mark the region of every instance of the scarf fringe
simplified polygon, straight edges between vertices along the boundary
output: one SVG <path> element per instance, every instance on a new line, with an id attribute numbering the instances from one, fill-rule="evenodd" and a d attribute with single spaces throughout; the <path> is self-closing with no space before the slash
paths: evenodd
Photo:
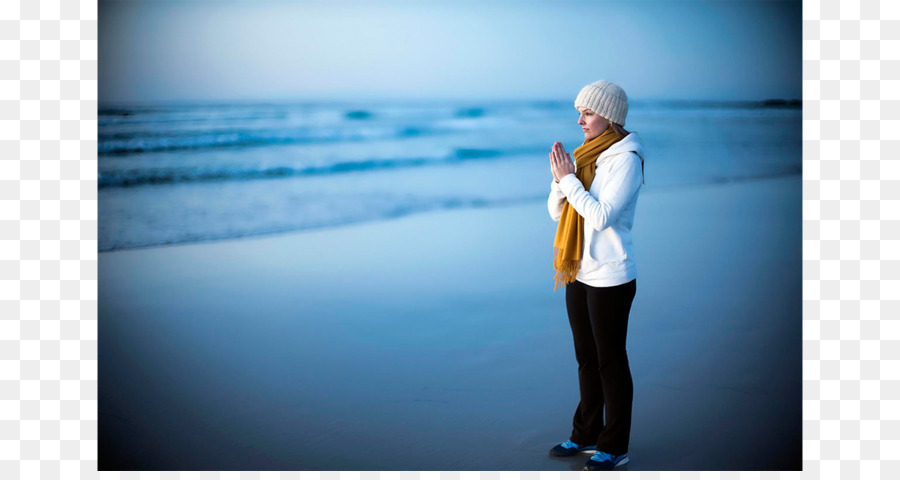
<path id="1" fill-rule="evenodd" d="M 555 282 L 554 291 L 556 291 L 560 282 L 567 284 L 573 283 L 575 281 L 579 268 L 580 262 L 576 261 L 568 260 L 563 262 L 562 268 L 557 268 L 555 276 Z"/>
<path id="2" fill-rule="evenodd" d="M 580 260 L 568 259 L 564 260 L 560 258 L 560 249 L 554 246 L 554 268 L 556 272 L 554 277 L 555 279 L 554 293 L 557 289 L 561 281 L 564 285 L 569 284 L 574 282 L 580 267 Z"/>

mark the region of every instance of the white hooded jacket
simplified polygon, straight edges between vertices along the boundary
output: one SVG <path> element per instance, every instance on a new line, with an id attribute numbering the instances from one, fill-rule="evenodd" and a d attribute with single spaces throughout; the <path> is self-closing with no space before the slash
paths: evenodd
<path id="1" fill-rule="evenodd" d="M 548 208 L 551 218 L 558 223 L 564 202 L 568 201 L 585 222 L 584 247 L 581 264 L 575 279 L 590 286 L 603 287 L 619 285 L 636 278 L 637 272 L 634 257 L 631 232 L 639 192 L 643 179 L 642 165 L 643 152 L 639 137 L 633 131 L 600 154 L 596 161 L 597 165 L 595 177 L 588 192 L 574 174 L 567 175 L 557 182 L 551 181 L 551 190 L 548 200 Z"/>

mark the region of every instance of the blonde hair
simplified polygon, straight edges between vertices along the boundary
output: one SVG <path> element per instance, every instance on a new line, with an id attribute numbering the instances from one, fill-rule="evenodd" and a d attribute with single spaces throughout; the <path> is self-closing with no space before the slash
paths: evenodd
<path id="1" fill-rule="evenodd" d="M 610 128 L 617 134 L 623 137 L 628 135 L 630 133 L 629 132 L 625 130 L 623 126 L 619 124 L 612 121 L 609 121 L 609 128 Z"/>

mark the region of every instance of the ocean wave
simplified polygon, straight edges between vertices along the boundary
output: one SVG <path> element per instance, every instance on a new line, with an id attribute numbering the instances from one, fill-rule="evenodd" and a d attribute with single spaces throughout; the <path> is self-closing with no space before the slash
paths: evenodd
<path id="1" fill-rule="evenodd" d="M 348 161 L 338 161 L 322 165 L 294 166 L 255 166 L 247 168 L 238 168 L 227 166 L 219 168 L 209 167 L 136 168 L 125 170 L 100 172 L 98 176 L 98 188 L 129 187 L 144 185 L 220 181 L 238 181 L 269 178 L 337 174 L 358 171 L 377 170 L 423 166 L 471 161 L 486 160 L 529 151 L 532 149 L 492 150 L 488 149 L 458 148 L 444 155 L 404 158 L 377 158 Z"/>
<path id="2" fill-rule="evenodd" d="M 367 208 L 343 208 L 339 198 L 327 196 L 318 196 L 306 202 L 292 203 L 289 210 L 284 210 L 276 223 L 255 217 L 235 216 L 231 224 L 208 223 L 208 218 L 201 212 L 194 212 L 197 221 L 168 223 L 161 218 L 153 229 L 143 229 L 139 222 L 149 220 L 127 215 L 117 221 L 102 222 L 98 250 L 102 252 L 248 237 L 253 237 L 295 231 L 312 230 L 402 217 L 422 212 L 473 208 L 486 208 L 540 201 L 546 196 L 542 193 L 538 195 L 516 195 L 503 198 L 452 195 L 427 197 L 404 195 L 387 195 L 374 198 L 366 197 Z M 317 215 L 313 212 L 329 211 L 327 216 Z M 138 204 L 129 208 L 141 208 Z"/>
<path id="3" fill-rule="evenodd" d="M 146 124 L 196 124 L 211 123 L 216 124 L 224 122 L 248 122 L 266 120 L 285 120 L 289 115 L 285 112 L 266 112 L 264 113 L 256 113 L 212 116 L 208 115 L 201 116 L 197 115 L 181 115 L 163 116 L 157 115 L 151 116 L 136 114 L 110 115 L 98 115 L 98 127 L 117 126 L 134 126 Z"/>
<path id="4" fill-rule="evenodd" d="M 137 153 L 182 150 L 190 150 L 300 143 L 318 143 L 369 140 L 400 139 L 423 135 L 441 133 L 440 129 L 424 126 L 372 126 L 365 128 L 276 128 L 254 129 L 224 129 L 193 132 L 189 131 L 153 131 L 136 134 L 130 133 L 102 133 L 98 135 L 98 154 L 103 155 L 119 155 Z"/>
<path id="5" fill-rule="evenodd" d="M 206 106 L 189 106 L 177 108 L 153 107 L 132 108 L 120 107 L 102 107 L 98 109 L 98 127 L 133 126 L 163 124 L 192 124 L 234 122 L 251 122 L 272 120 L 281 121 L 290 116 L 290 111 L 287 107 L 277 105 L 233 106 L 225 106 L 210 105 Z"/>

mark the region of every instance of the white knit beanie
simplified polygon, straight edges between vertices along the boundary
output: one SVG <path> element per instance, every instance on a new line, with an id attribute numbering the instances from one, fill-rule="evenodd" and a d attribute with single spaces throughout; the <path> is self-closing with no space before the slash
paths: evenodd
<path id="1" fill-rule="evenodd" d="M 628 100 L 625 92 L 619 85 L 602 80 L 600 80 L 582 88 L 574 103 L 575 108 L 581 107 L 585 107 L 590 109 L 604 118 L 620 125 L 624 126 L 628 108 Z"/>

